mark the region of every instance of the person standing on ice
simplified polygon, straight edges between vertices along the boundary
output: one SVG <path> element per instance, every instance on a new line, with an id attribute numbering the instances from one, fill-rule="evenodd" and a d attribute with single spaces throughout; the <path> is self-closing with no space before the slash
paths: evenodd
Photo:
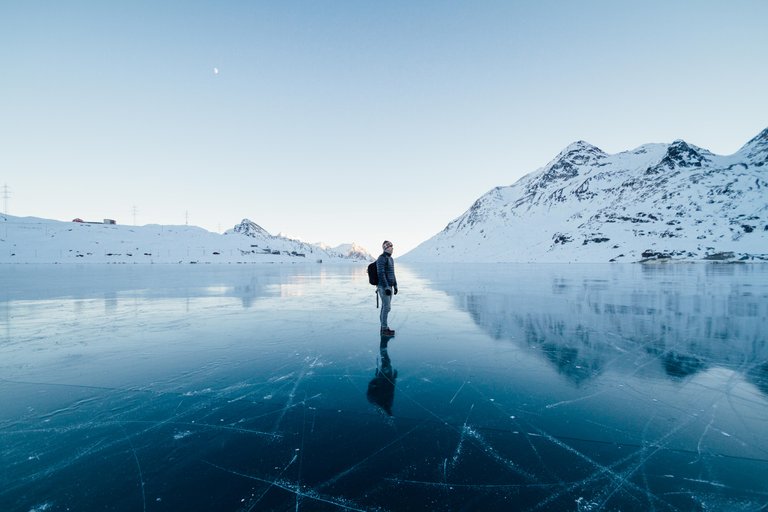
<path id="1" fill-rule="evenodd" d="M 395 331 L 390 329 L 388 325 L 388 315 L 391 309 L 392 294 L 397 295 L 398 290 L 394 267 L 394 262 L 392 257 L 393 249 L 393 244 L 389 241 L 384 241 L 382 245 L 383 251 L 376 261 L 376 266 L 378 277 L 378 286 L 377 291 L 382 301 L 382 305 L 380 313 L 381 331 L 381 335 L 388 336 L 394 336 Z"/>

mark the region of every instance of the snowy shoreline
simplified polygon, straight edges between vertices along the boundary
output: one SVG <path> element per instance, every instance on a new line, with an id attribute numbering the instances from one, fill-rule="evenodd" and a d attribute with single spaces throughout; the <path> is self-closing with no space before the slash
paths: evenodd
<path id="1" fill-rule="evenodd" d="M 5 215 L 0 218 L 0 264 L 228 264 L 361 262 L 369 259 L 370 255 L 354 244 L 333 248 L 272 235 L 247 219 L 224 234 L 213 233 L 196 226 L 173 226 L 163 225 L 129 226 L 106 223 L 67 222 L 35 218 L 18 218 Z"/>

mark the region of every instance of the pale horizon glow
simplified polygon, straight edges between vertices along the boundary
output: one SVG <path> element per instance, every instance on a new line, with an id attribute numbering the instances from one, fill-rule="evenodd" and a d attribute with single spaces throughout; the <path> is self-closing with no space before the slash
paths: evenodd
<path id="1" fill-rule="evenodd" d="M 546 164 L 570 143 L 582 139 L 611 154 L 631 150 L 643 144 L 681 139 L 721 155 L 731 154 L 768 126 L 768 101 L 765 96 L 768 3 L 760 0 L 611 2 L 607 1 L 485 2 L 473 5 L 456 2 L 139 2 L 4 2 L 0 8 L 0 188 L 7 184 L 7 214 L 64 220 L 111 218 L 125 224 L 188 224 L 223 233 L 247 217 L 271 233 L 332 246 L 355 242 L 377 255 L 385 238 L 394 241 L 397 257 L 436 234 L 491 188 L 511 184 Z"/>

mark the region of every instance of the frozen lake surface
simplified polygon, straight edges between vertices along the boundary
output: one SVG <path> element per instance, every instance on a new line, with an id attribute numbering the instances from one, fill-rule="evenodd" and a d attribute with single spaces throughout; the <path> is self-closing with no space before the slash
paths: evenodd
<path id="1" fill-rule="evenodd" d="M 398 336 L 380 339 L 374 295 L 361 266 L 312 265 L 2 266 L 0 276 L 0 510 L 7 511 L 495 510 L 768 511 L 768 266 L 751 265 L 508 265 L 417 267 L 398 266 L 399 292 L 389 319 Z"/>

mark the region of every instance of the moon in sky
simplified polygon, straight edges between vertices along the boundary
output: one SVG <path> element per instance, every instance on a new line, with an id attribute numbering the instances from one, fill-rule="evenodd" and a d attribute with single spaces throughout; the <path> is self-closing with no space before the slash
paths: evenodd
<path id="1" fill-rule="evenodd" d="M 214 67 L 213 69 L 213 73 L 214 75 L 218 75 L 219 73 L 220 72 L 218 67 Z"/>

